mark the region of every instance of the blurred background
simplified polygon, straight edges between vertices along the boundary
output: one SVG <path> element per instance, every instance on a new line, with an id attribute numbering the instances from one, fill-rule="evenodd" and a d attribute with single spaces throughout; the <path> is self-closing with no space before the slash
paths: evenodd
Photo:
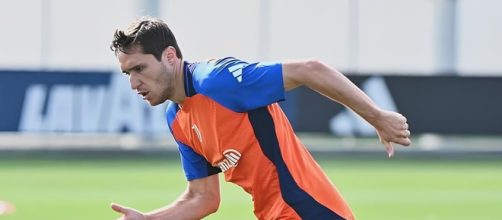
<path id="1" fill-rule="evenodd" d="M 388 160 L 371 127 L 351 111 L 305 88 L 288 92 L 286 101 L 281 104 L 298 134 L 352 205 L 356 215 L 364 219 L 502 219 L 496 209 L 502 202 L 502 0 L 484 0 L 229 0 L 198 1 L 192 0 L 112 0 L 106 1 L 20 0 L 0 2 L 0 200 L 12 201 L 17 207 L 16 213 L 0 217 L 8 219 L 90 219 L 116 218 L 107 206 L 110 201 L 122 202 L 146 210 L 154 209 L 174 199 L 184 188 L 184 179 L 178 160 L 177 149 L 167 128 L 164 116 L 165 106 L 149 107 L 130 89 L 128 81 L 121 73 L 115 57 L 109 48 L 115 29 L 123 29 L 135 18 L 147 15 L 164 19 L 174 32 L 186 61 L 192 61 L 232 56 L 251 62 L 304 58 L 318 58 L 344 73 L 382 108 L 400 112 L 408 118 L 414 144 L 409 148 L 397 148 L 396 158 Z M 212 219 L 253 219 L 250 199 L 242 192 L 224 184 L 227 201 Z"/>

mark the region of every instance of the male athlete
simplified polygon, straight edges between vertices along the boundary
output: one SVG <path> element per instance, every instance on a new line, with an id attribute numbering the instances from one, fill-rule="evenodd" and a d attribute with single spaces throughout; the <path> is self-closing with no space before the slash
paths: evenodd
<path id="1" fill-rule="evenodd" d="M 200 219 L 218 210 L 220 198 L 218 173 L 223 172 L 226 181 L 235 183 L 252 195 L 255 215 L 259 219 L 355 219 L 350 208 L 295 134 L 289 122 L 277 102 L 284 100 L 284 92 L 300 86 L 306 86 L 350 108 L 374 126 L 389 155 L 393 154 L 392 142 L 406 146 L 410 144 L 408 125 L 404 116 L 378 108 L 366 95 L 338 71 L 317 60 L 305 60 L 270 63 L 250 63 L 233 58 L 227 58 L 191 63 L 184 60 L 173 33 L 163 21 L 152 18 L 142 18 L 135 21 L 125 30 L 119 30 L 115 32 L 111 48 L 116 54 L 122 70 L 129 78 L 132 89 L 152 106 L 171 100 L 166 112 L 167 123 L 178 145 L 183 167 L 188 181 L 188 188 L 178 199 L 168 206 L 147 213 L 112 203 L 112 209 L 122 214 L 122 220 L 169 219 Z"/>

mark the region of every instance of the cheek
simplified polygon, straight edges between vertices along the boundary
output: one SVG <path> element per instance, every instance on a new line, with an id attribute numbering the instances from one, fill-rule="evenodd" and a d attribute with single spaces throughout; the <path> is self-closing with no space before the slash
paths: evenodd
<path id="1" fill-rule="evenodd" d="M 162 65 L 160 71 L 159 69 L 158 81 L 159 83 L 166 84 L 166 82 L 170 80 L 170 74 L 169 67 L 163 66 Z"/>

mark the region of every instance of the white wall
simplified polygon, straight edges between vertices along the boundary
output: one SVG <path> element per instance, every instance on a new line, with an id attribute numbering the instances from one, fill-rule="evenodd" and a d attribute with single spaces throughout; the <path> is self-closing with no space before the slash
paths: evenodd
<path id="1" fill-rule="evenodd" d="M 258 41 L 259 33 L 258 18 L 259 1 L 253 0 L 240 1 L 230 0 L 213 0 L 209 1 L 191 0 L 168 0 L 161 3 L 161 17 L 166 21 L 173 31 L 177 38 L 178 43 L 186 60 L 196 61 L 195 60 L 216 58 L 224 56 L 233 56 L 249 60 L 256 60 L 258 57 L 259 46 Z"/>
<path id="2" fill-rule="evenodd" d="M 458 46 L 457 69 L 463 74 L 474 74 L 479 73 L 487 75 L 502 75 L 502 1 L 498 0 L 460 0 L 458 10 L 459 14 L 458 25 Z"/>
<path id="3" fill-rule="evenodd" d="M 359 36 L 359 69 L 364 72 L 387 72 L 396 73 L 400 72 L 423 73 L 432 73 L 435 69 L 435 52 L 434 48 L 436 31 L 434 24 L 437 19 L 437 15 L 434 10 L 434 1 L 428 0 L 411 1 L 393 0 L 361 0 L 359 10 L 360 21 Z"/>
<path id="4" fill-rule="evenodd" d="M 104 68 L 109 67 L 116 62 L 115 58 L 109 49 L 112 37 L 113 29 L 126 20 L 130 20 L 134 18 L 134 1 L 128 0 L 97 1 L 93 5 L 92 1 L 81 1 L 51 0 L 51 22 L 52 26 L 50 39 L 48 43 L 50 46 L 48 66 L 60 68 Z"/>
<path id="5" fill-rule="evenodd" d="M 433 74 L 440 70 L 442 60 L 438 38 L 441 34 L 441 12 L 438 8 L 440 3 L 449 0 L 290 0 L 214 0 L 210 1 L 190 0 L 160 0 L 160 16 L 172 27 L 187 60 L 195 60 L 227 56 L 234 56 L 251 61 L 262 60 L 278 60 L 296 58 L 313 57 L 321 59 L 343 71 L 360 71 L 370 73 L 390 73 Z M 18 0 L 14 1 L 0 1 L 0 69 L 117 69 L 116 60 L 108 48 L 114 30 L 119 27 L 124 28 L 134 17 L 146 14 L 143 0 L 110 0 L 106 1 L 90 0 L 83 1 L 47 0 Z M 456 48 L 454 69 L 462 74 L 502 74 L 502 12 L 502 0 L 457 0 L 457 19 L 455 41 Z M 50 12 L 44 27 L 41 19 L 43 6 Z M 358 10 L 350 11 L 355 4 Z"/>
<path id="6" fill-rule="evenodd" d="M 0 68 L 4 68 L 17 67 L 21 68 L 26 67 L 38 67 L 40 63 L 41 51 L 41 24 L 40 20 L 41 16 L 41 1 L 18 0 L 20 1 L 0 1 Z M 31 7 L 26 7 L 28 5 Z"/>
<path id="7" fill-rule="evenodd" d="M 111 42 L 113 30 L 126 24 L 135 17 L 136 0 L 115 0 L 99 1 L 95 0 L 83 1 L 48 0 L 18 0 L 14 1 L 0 1 L 0 25 L 1 29 L 0 52 L 0 69 L 38 69 L 42 68 L 55 69 L 92 69 L 117 68 L 115 58 L 108 48 Z M 48 12 L 45 23 L 42 19 L 42 2 L 46 2 L 45 8 Z M 49 30 L 44 33 L 42 29 Z"/>
<path id="8" fill-rule="evenodd" d="M 321 59 L 339 69 L 347 69 L 349 64 L 348 32 L 346 31 L 348 27 L 348 5 L 347 1 L 338 1 L 310 0 L 308 4 L 303 0 L 275 0 L 270 2 L 271 6 L 270 33 L 270 42 L 269 57 L 277 59 L 293 59 L 311 57 Z"/>

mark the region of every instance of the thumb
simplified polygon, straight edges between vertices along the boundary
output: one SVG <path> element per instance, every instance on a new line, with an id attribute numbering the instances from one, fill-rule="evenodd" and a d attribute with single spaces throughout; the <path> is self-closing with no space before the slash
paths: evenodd
<path id="1" fill-rule="evenodd" d="M 114 211 L 124 214 L 126 214 L 130 209 L 130 208 L 114 203 L 113 204 L 112 202 L 111 207 Z"/>
<path id="2" fill-rule="evenodd" d="M 384 140 L 381 142 L 383 143 L 388 154 L 388 157 L 391 158 L 393 157 L 394 153 L 394 148 L 391 142 Z"/>

